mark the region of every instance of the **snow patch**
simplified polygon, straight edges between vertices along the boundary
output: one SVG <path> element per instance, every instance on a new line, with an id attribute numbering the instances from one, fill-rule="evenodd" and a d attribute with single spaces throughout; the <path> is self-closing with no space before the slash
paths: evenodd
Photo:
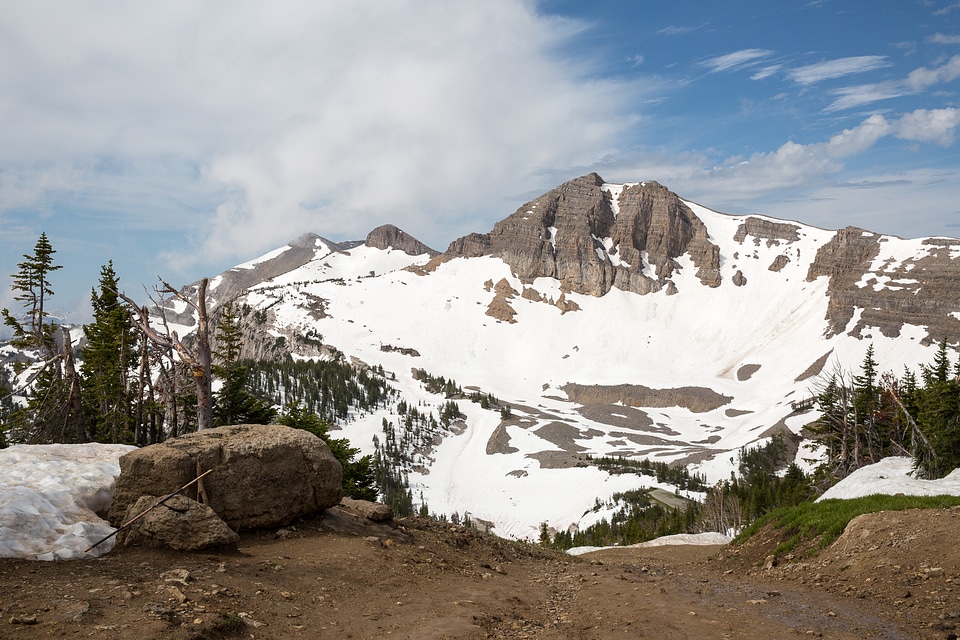
<path id="1" fill-rule="evenodd" d="M 698 534 L 680 534 L 665 536 L 641 543 L 614 548 L 644 548 L 677 545 L 726 545 L 733 539 L 729 536 L 715 532 L 707 532 Z M 611 547 L 602 547 L 585 546 L 570 548 L 566 553 L 577 556 Z"/>
<path id="2" fill-rule="evenodd" d="M 960 496 L 960 469 L 956 469 L 944 478 L 937 480 L 923 480 L 915 477 L 912 457 L 888 457 L 874 464 L 861 467 L 825 492 L 817 501 L 832 499 L 852 499 L 876 494 L 887 495 L 932 496 L 943 495 Z"/>
<path id="3" fill-rule="evenodd" d="M 16 445 L 0 451 L 0 557 L 26 558 L 40 560 L 65 560 L 97 557 L 113 549 L 112 539 L 87 552 L 88 548 L 115 530 L 95 513 L 107 511 L 112 501 L 115 481 L 120 472 L 119 457 L 137 447 L 122 445 L 86 444 L 82 445 Z"/>

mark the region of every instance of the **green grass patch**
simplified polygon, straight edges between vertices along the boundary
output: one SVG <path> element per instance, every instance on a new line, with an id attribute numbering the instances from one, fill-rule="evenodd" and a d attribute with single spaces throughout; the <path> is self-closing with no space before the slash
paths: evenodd
<path id="1" fill-rule="evenodd" d="M 853 518 L 866 513 L 912 509 L 942 509 L 960 505 L 960 496 L 934 496 L 930 497 L 874 495 L 850 500 L 834 499 L 817 502 L 805 502 L 793 507 L 780 508 L 756 520 L 747 527 L 733 540 L 732 544 L 741 545 L 767 525 L 783 531 L 783 540 L 774 551 L 774 555 L 786 554 L 798 547 L 810 547 L 806 553 L 814 555 L 831 544 L 838 537 Z"/>

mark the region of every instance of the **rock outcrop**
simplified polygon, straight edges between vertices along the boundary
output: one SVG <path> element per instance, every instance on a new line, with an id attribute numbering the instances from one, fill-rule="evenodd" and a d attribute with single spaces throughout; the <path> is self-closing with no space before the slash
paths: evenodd
<path id="1" fill-rule="evenodd" d="M 378 227 L 369 233 L 365 242 L 366 246 L 385 250 L 390 248 L 402 251 L 411 256 L 417 256 L 426 254 L 432 257 L 439 255 L 439 253 L 393 225 L 388 224 Z"/>
<path id="2" fill-rule="evenodd" d="M 887 337 L 898 337 L 905 323 L 927 328 L 926 343 L 944 339 L 955 340 L 960 333 L 960 319 L 956 317 L 957 305 L 956 293 L 958 280 L 956 261 L 953 256 L 960 248 L 960 241 L 946 238 L 927 238 L 921 243 L 924 248 L 909 259 L 882 258 L 883 243 L 890 239 L 855 227 L 848 227 L 838 231 L 834 237 L 820 248 L 808 270 L 807 281 L 823 276 L 829 277 L 827 318 L 832 335 L 846 331 L 853 335 L 864 338 L 868 327 L 876 327 Z M 858 308 L 862 312 L 854 326 L 848 328 Z"/>
<path id="3" fill-rule="evenodd" d="M 490 233 L 466 235 L 450 244 L 445 257 L 472 257 L 492 255 L 502 258 L 523 282 L 528 283 L 539 277 L 558 278 L 564 290 L 601 297 L 613 287 L 641 294 L 657 291 L 672 284 L 671 278 L 680 267 L 677 257 L 688 255 L 698 270 L 697 275 L 704 285 L 714 287 L 720 285 L 719 248 L 710 241 L 705 226 L 677 195 L 653 181 L 624 187 L 615 203 L 601 176 L 593 173 L 568 182 L 519 208 L 515 213 L 496 224 Z"/>
<path id="4" fill-rule="evenodd" d="M 376 522 L 388 522 L 393 520 L 394 514 L 390 506 L 380 503 L 363 500 L 353 499 L 346 497 L 341 500 L 341 506 L 370 520 Z"/>
<path id="5" fill-rule="evenodd" d="M 213 471 L 201 480 L 205 503 L 235 531 L 285 525 L 295 518 L 337 505 L 342 497 L 342 468 L 323 440 L 305 431 L 277 425 L 237 425 L 217 428 L 189 434 L 131 452 L 122 457 L 112 505 L 108 517 L 113 526 L 118 526 L 130 505 L 143 496 L 165 496 L 198 477 L 198 469 Z M 198 484 L 185 491 L 185 496 L 196 499 L 198 495 Z"/>
<path id="6" fill-rule="evenodd" d="M 759 246 L 763 240 L 768 247 L 800 240 L 799 232 L 800 227 L 795 224 L 777 222 L 768 219 L 750 216 L 739 227 L 734 236 L 736 242 L 743 243 L 748 236 L 752 238 L 755 245 Z"/>

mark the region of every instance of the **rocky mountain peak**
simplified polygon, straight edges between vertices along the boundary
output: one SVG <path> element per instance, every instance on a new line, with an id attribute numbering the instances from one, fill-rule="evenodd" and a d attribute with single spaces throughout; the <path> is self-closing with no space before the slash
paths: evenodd
<path id="1" fill-rule="evenodd" d="M 449 257 L 471 257 L 494 254 L 508 263 L 518 277 L 527 283 L 539 277 L 557 278 L 565 290 L 597 296 L 605 295 L 612 287 L 642 294 L 666 288 L 680 265 L 676 259 L 687 253 L 698 270 L 698 278 L 707 286 L 719 286 L 719 248 L 710 242 L 705 226 L 677 195 L 655 182 L 638 183 L 614 190 L 595 172 L 570 181 L 521 206 L 516 212 L 496 224 L 490 233 L 465 236 L 451 243 L 445 255 Z"/>
<path id="2" fill-rule="evenodd" d="M 390 248 L 396 249 L 412 256 L 417 256 L 427 254 L 433 257 L 439 255 L 439 252 L 432 249 L 415 238 L 393 225 L 387 224 L 376 228 L 368 234 L 365 242 L 366 246 L 383 250 Z"/>

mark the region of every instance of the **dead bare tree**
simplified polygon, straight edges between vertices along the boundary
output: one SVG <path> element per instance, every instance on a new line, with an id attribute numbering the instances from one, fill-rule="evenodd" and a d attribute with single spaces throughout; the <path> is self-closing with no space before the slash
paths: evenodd
<path id="1" fill-rule="evenodd" d="M 743 515 L 740 503 L 736 495 L 730 493 L 728 484 L 721 481 L 707 491 L 706 499 L 704 503 L 703 514 L 703 525 L 709 531 L 714 531 L 727 534 L 738 531 L 743 525 Z"/>
<path id="2" fill-rule="evenodd" d="M 188 346 L 181 340 L 176 331 L 171 331 L 167 325 L 166 318 L 162 316 L 163 332 L 159 332 L 151 323 L 148 311 L 140 306 L 124 294 L 117 293 L 129 306 L 134 315 L 135 323 L 143 336 L 152 343 L 162 349 L 175 350 L 181 361 L 189 370 L 193 379 L 197 401 L 197 430 L 209 429 L 213 424 L 212 407 L 212 382 L 209 325 L 206 302 L 206 291 L 209 279 L 204 278 L 199 284 L 196 301 L 174 288 L 164 280 L 160 279 L 162 286 L 154 290 L 161 298 L 156 307 L 163 309 L 162 301 L 168 296 L 172 295 L 186 304 L 197 313 L 198 325 L 194 340 Z"/>
<path id="3" fill-rule="evenodd" d="M 61 327 L 63 343 L 61 352 L 64 364 L 65 378 L 65 385 L 67 389 L 66 399 L 68 406 L 67 415 L 72 422 L 75 432 L 76 442 L 88 442 L 90 438 L 86 430 L 83 413 L 81 387 L 74 360 L 72 339 L 68 327 Z"/>

